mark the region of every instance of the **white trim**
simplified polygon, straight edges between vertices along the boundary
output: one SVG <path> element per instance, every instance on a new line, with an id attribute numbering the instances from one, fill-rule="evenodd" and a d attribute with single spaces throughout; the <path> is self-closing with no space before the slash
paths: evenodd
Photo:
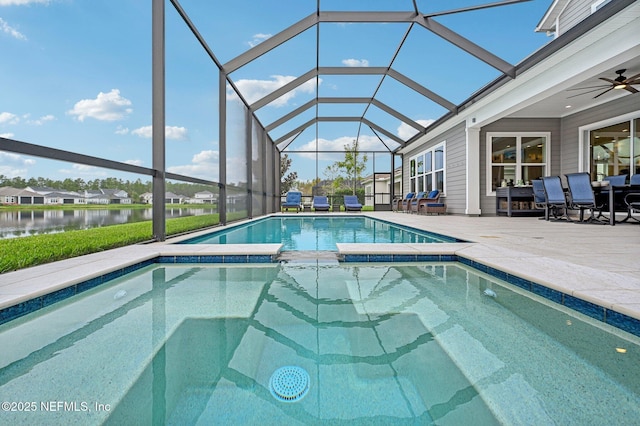
<path id="1" fill-rule="evenodd" d="M 466 127 L 466 142 L 465 153 L 467 163 L 465 181 L 466 179 L 466 201 L 465 214 L 470 215 L 481 215 L 480 200 L 480 184 L 481 180 L 480 163 L 480 128 L 474 127 Z"/>
<path id="2" fill-rule="evenodd" d="M 521 179 L 520 174 L 520 166 L 523 164 L 531 164 L 529 163 L 522 163 L 520 157 L 521 154 L 518 148 L 521 142 L 521 137 L 542 137 L 546 138 L 545 157 L 544 165 L 547 173 L 551 170 L 551 132 L 487 132 L 485 139 L 486 163 L 485 174 L 486 196 L 495 196 L 496 192 L 491 190 L 492 164 L 493 166 L 492 158 L 491 139 L 494 137 L 515 137 L 517 141 L 516 152 L 516 163 L 513 163 L 516 170 L 516 179 Z"/>
<path id="3" fill-rule="evenodd" d="M 589 142 L 588 133 L 592 130 L 616 124 L 621 122 L 628 121 L 632 122 L 635 119 L 640 119 L 640 109 L 632 112 L 578 127 L 578 171 L 581 172 L 589 171 L 590 159 L 590 151 L 587 146 Z M 630 133 L 631 132 L 633 131 L 633 123 L 631 123 Z M 633 133 L 630 134 L 632 139 L 634 137 Z M 631 163 L 629 167 L 633 167 L 633 163 Z"/>
<path id="4" fill-rule="evenodd" d="M 443 174 L 443 186 L 441 196 L 446 196 L 447 178 L 446 180 L 447 172 L 447 158 L 446 139 L 441 142 L 433 145 L 427 149 L 419 152 L 409 158 L 409 164 L 420 156 L 424 156 L 428 152 L 432 153 L 431 157 L 432 165 L 431 171 L 427 173 L 423 171 L 422 176 L 429 174 L 433 176 L 431 188 L 429 189 L 417 189 L 416 193 L 423 190 L 428 192 L 436 188 L 435 185 L 436 182 L 435 175 L 437 171 L 442 170 Z M 435 151 L 440 147 L 442 147 L 443 153 L 443 164 L 442 169 L 437 169 L 434 167 L 435 163 Z M 409 185 L 411 188 L 411 181 L 418 178 L 417 167 L 417 160 L 416 163 L 416 175 L 411 177 L 410 166 L 409 169 Z"/>

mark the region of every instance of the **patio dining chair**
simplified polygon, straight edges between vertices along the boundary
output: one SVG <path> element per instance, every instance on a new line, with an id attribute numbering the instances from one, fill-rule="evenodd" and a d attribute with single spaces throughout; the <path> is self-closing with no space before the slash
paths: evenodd
<path id="1" fill-rule="evenodd" d="M 559 176 L 546 176 L 540 178 L 542 180 L 546 198 L 547 208 L 552 209 L 557 213 L 554 216 L 554 220 L 561 220 L 563 219 L 572 222 L 571 218 L 568 215 L 568 208 L 569 208 L 562 184 Z M 551 220 L 550 219 L 547 215 L 547 220 Z"/>
<path id="2" fill-rule="evenodd" d="M 591 179 L 589 173 L 582 172 L 580 173 L 576 173 L 566 174 L 567 182 L 569 188 L 570 202 L 569 204 L 570 208 L 579 209 L 580 213 L 579 219 L 579 223 L 597 223 L 604 224 L 605 222 L 601 221 L 594 216 L 597 209 L 596 201 L 593 189 L 591 185 Z M 585 210 L 590 210 L 590 215 L 585 221 L 584 214 Z"/>
<path id="3" fill-rule="evenodd" d="M 532 186 L 534 198 L 534 204 L 536 208 L 544 210 L 544 216 L 538 219 L 543 220 L 548 220 L 552 209 L 548 205 L 545 191 L 543 181 L 540 179 L 535 179 L 530 182 L 532 182 Z M 554 217 L 557 216 L 554 209 Z"/>
<path id="4" fill-rule="evenodd" d="M 631 192 L 625 195 L 624 201 L 628 212 L 627 216 L 620 222 L 626 222 L 630 219 L 640 222 L 640 218 L 633 216 L 633 213 L 640 213 L 640 192 L 635 192 L 635 189 L 634 192 Z M 635 174 L 631 176 L 630 183 L 631 186 L 640 186 L 640 174 Z"/>

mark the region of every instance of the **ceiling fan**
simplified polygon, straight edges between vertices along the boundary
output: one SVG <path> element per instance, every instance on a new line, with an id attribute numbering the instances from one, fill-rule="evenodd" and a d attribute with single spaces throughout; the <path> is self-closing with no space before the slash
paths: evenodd
<path id="1" fill-rule="evenodd" d="M 631 77 L 627 78 L 623 75 L 626 71 L 626 69 L 621 69 L 616 71 L 617 77 L 614 79 L 603 77 L 599 77 L 599 79 L 607 82 L 607 84 L 602 84 L 602 85 L 578 88 L 567 90 L 578 90 L 593 89 L 586 92 L 568 97 L 570 98 L 602 90 L 602 92 L 596 95 L 594 99 L 614 89 L 618 90 L 623 89 L 633 93 L 638 93 L 639 91 L 631 86 L 640 84 L 640 74 L 637 74 Z"/>

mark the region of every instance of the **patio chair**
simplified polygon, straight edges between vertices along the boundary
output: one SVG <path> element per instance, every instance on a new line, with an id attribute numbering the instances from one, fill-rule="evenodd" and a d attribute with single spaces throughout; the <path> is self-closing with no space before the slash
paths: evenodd
<path id="1" fill-rule="evenodd" d="M 591 184 L 591 179 L 589 173 L 582 172 L 580 173 L 576 173 L 566 174 L 567 182 L 569 189 L 570 201 L 569 208 L 579 209 L 580 212 L 579 223 L 596 223 L 605 224 L 594 216 L 597 206 L 595 196 Z M 590 210 L 590 216 L 585 221 L 584 217 L 584 213 L 586 209 Z"/>
<path id="2" fill-rule="evenodd" d="M 285 202 L 281 203 L 281 210 L 285 210 L 287 211 L 291 208 L 295 208 L 297 213 L 302 210 L 302 193 L 295 191 L 291 191 L 287 193 Z"/>
<path id="3" fill-rule="evenodd" d="M 640 192 L 631 192 L 626 195 L 624 199 L 625 204 L 627 207 L 628 215 L 620 222 L 626 222 L 630 219 L 640 222 L 639 218 L 633 216 L 632 213 L 640 213 Z M 635 174 L 631 176 L 630 185 L 635 186 L 640 186 L 640 174 Z"/>
<path id="4" fill-rule="evenodd" d="M 408 212 L 418 212 L 418 202 L 426 197 L 427 193 L 423 191 L 419 191 L 416 195 L 407 205 L 406 210 Z"/>
<path id="5" fill-rule="evenodd" d="M 415 194 L 415 192 L 410 192 L 406 194 L 405 198 L 397 200 L 396 209 L 396 211 L 406 211 L 406 206 L 408 206 L 409 202 L 414 198 Z"/>
<path id="6" fill-rule="evenodd" d="M 609 192 L 613 186 L 625 186 L 627 175 L 615 175 L 613 176 L 605 176 L 601 182 L 608 182 L 608 185 L 599 188 L 599 193 L 596 194 L 596 203 L 599 205 L 600 213 L 598 217 L 602 216 L 602 211 L 609 210 Z M 623 191 L 620 189 L 614 189 L 614 195 L 618 195 L 614 199 L 614 211 L 626 211 L 627 208 L 623 201 L 623 196 L 622 198 Z"/>
<path id="7" fill-rule="evenodd" d="M 435 189 L 426 194 L 426 195 L 417 202 L 417 207 L 416 211 L 419 213 L 427 211 L 426 206 L 430 204 L 442 204 L 439 201 L 441 193 L 438 189 Z"/>
<path id="8" fill-rule="evenodd" d="M 544 209 L 544 217 L 538 219 L 545 220 L 549 220 L 550 212 L 551 209 L 547 203 L 546 193 L 545 193 L 543 181 L 539 179 L 534 179 L 536 180 L 532 180 L 532 184 L 534 199 L 534 206 L 539 209 Z"/>
<path id="9" fill-rule="evenodd" d="M 328 212 L 330 208 L 330 205 L 326 196 L 314 196 L 312 204 L 312 207 L 314 211 L 326 211 Z"/>
<path id="10" fill-rule="evenodd" d="M 360 204 L 356 195 L 345 195 L 344 197 L 344 201 L 345 211 L 361 211 L 362 209 L 362 205 Z"/>
<path id="11" fill-rule="evenodd" d="M 566 197 L 562 185 L 561 180 L 559 176 L 546 176 L 541 178 L 545 193 L 547 208 L 555 210 L 554 220 L 566 220 L 572 223 L 572 221 L 568 215 L 568 206 Z M 548 216 L 546 220 L 551 220 Z"/>

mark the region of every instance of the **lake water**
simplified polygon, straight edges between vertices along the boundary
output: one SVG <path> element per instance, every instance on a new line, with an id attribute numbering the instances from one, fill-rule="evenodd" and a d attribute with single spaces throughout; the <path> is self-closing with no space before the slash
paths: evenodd
<path id="1" fill-rule="evenodd" d="M 0 239 L 20 237 L 40 234 L 64 232 L 64 231 L 86 229 L 96 227 L 152 220 L 152 207 L 143 209 L 84 209 L 0 211 Z M 171 208 L 166 210 L 166 218 L 192 216 L 218 213 L 216 208 Z"/>

